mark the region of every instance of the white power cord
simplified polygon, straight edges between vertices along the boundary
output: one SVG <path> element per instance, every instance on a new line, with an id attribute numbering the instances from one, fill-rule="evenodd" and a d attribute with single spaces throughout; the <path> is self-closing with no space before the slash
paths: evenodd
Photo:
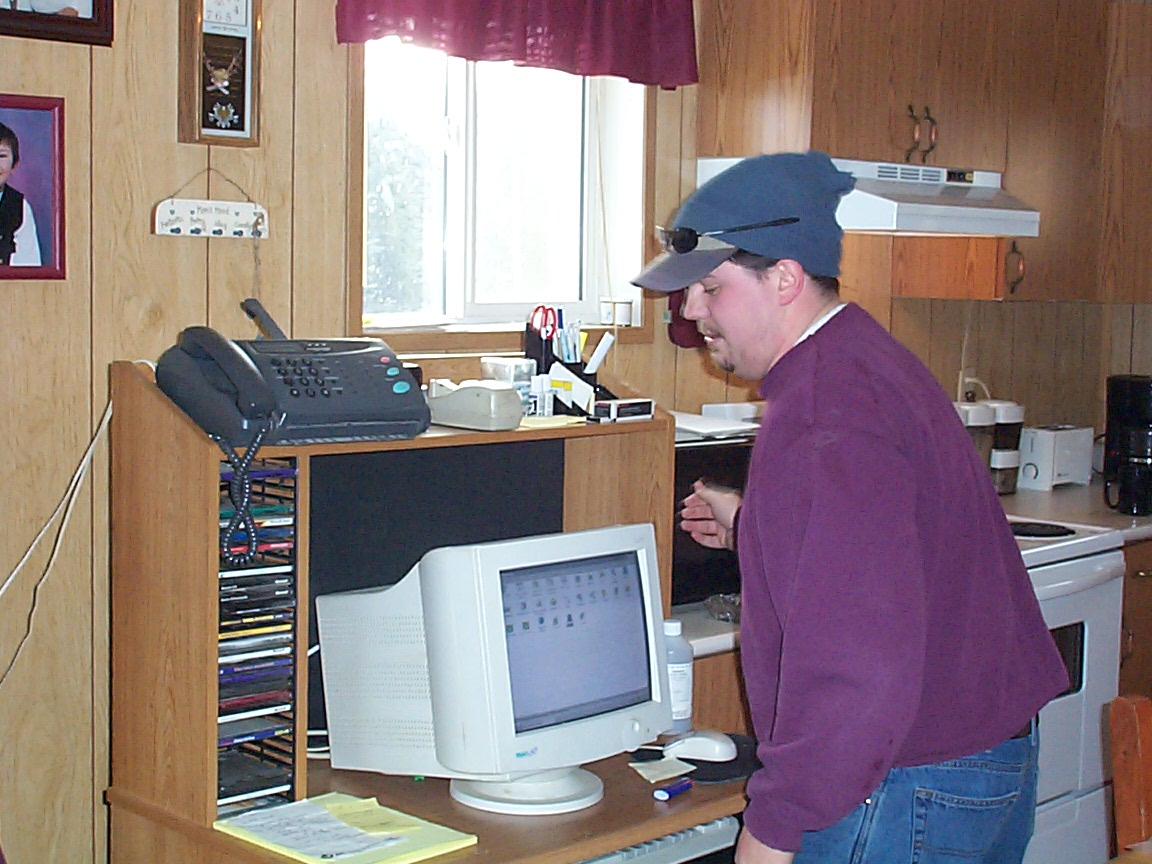
<path id="1" fill-rule="evenodd" d="M 8 675 L 14 666 L 31 634 L 33 618 L 37 607 L 38 592 L 54 565 L 82 483 L 88 472 L 96 445 L 109 425 L 112 415 L 112 405 L 109 401 L 98 427 L 91 440 L 79 465 L 74 473 L 64 496 L 13 570 L 0 587 L 0 600 L 63 511 L 63 519 L 53 541 L 50 557 L 33 589 L 32 602 L 28 613 L 26 629 L 10 661 L 0 676 L 0 687 L 2 687 Z"/>
<path id="2" fill-rule="evenodd" d="M 991 398 L 990 391 L 983 381 L 973 375 L 973 371 L 968 364 L 968 351 L 974 301 L 968 301 L 965 308 L 963 336 L 955 402 L 970 401 L 969 394 L 972 385 L 979 385 L 983 392 L 985 400 Z"/>
<path id="3" fill-rule="evenodd" d="M 971 370 L 966 369 L 962 369 L 959 378 L 957 392 L 957 401 L 970 401 L 968 393 L 973 392 L 972 385 L 978 385 L 983 392 L 983 398 L 988 399 L 992 398 L 989 390 L 985 383 L 980 379 L 967 373 Z"/>

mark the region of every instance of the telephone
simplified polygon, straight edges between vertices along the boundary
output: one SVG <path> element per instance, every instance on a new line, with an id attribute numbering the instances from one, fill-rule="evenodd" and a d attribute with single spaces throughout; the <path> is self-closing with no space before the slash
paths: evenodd
<path id="1" fill-rule="evenodd" d="M 176 344 L 163 353 L 156 366 L 156 385 L 205 431 L 235 447 L 247 447 L 261 428 L 268 427 L 263 444 L 302 444 L 337 441 L 409 439 L 428 428 L 431 413 L 418 383 L 382 340 L 367 338 L 304 340 L 277 338 L 232 341 L 204 325 L 185 328 Z"/>

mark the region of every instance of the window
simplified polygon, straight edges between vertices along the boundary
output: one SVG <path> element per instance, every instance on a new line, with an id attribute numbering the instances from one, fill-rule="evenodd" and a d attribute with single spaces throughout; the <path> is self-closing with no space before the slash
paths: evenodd
<path id="1" fill-rule="evenodd" d="M 501 63 L 464 61 L 390 37 L 365 44 L 365 237 L 363 307 L 365 329 L 524 322 L 535 303 L 561 305 L 570 320 L 599 323 L 598 298 L 639 299 L 640 291 L 627 283 L 642 267 L 644 87 L 617 78 L 582 78 L 565 73 Z"/>

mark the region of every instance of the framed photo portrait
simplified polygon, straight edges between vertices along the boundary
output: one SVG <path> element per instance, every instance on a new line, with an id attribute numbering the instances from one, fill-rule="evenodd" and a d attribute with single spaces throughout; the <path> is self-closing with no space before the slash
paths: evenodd
<path id="1" fill-rule="evenodd" d="M 111 46 L 113 34 L 113 0 L 0 0 L 0 35 L 6 35 Z"/>
<path id="2" fill-rule="evenodd" d="M 63 98 L 0 94 L 0 280 L 27 279 L 61 279 L 65 278 Z"/>

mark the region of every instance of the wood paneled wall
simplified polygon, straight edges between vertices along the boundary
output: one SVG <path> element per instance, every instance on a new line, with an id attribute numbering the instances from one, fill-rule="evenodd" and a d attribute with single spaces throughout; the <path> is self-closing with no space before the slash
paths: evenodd
<path id="1" fill-rule="evenodd" d="M 287 331 L 307 336 L 345 333 L 347 49 L 335 43 L 332 5 L 305 2 L 265 3 L 261 55 L 261 146 L 249 149 L 177 143 L 177 3 L 118 2 L 113 48 L 0 37 L 0 92 L 64 97 L 65 105 L 67 276 L 63 282 L 0 282 L 0 348 L 13 362 L 0 429 L 11 444 L 0 474 L 5 499 L 0 524 L 0 573 L 10 573 L 60 500 L 108 402 L 108 363 L 114 359 L 156 359 L 186 325 L 205 322 L 235 337 L 255 332 L 237 304 L 242 297 L 257 296 Z M 102 441 L 53 565 L 34 595 L 48 559 L 52 531 L 0 600 L 0 673 L 19 648 L 21 654 L 0 689 L 0 842 L 11 864 L 105 861 L 107 813 L 101 801 L 108 775 L 108 580 L 107 448 Z M 269 210 L 270 238 L 262 242 L 156 237 L 149 232 L 154 204 L 173 195 L 259 201 Z M 31 633 L 20 649 L 32 608 Z"/>
<path id="2" fill-rule="evenodd" d="M 0 37 L 0 92 L 57 96 L 65 98 L 68 278 L 60 282 L 0 282 L 0 348 L 9 359 L 7 397 L 0 424 L 10 454 L 0 466 L 4 502 L 0 524 L 0 573 L 10 573 L 56 507 L 108 403 L 108 363 L 114 359 L 155 359 L 185 325 L 208 323 L 235 337 L 254 332 L 236 305 L 241 297 L 258 296 L 286 330 L 298 336 L 344 334 L 348 299 L 347 159 L 357 149 L 347 136 L 349 51 L 335 43 L 331 3 L 265 3 L 262 54 L 261 146 L 250 150 L 177 143 L 177 3 L 117 2 L 114 47 L 104 48 Z M 11 864 L 103 862 L 107 816 L 101 799 L 108 775 L 108 575 L 107 448 L 101 443 L 51 570 L 34 591 L 48 561 L 53 532 L 0 599 L 0 671 L 21 651 L 0 692 L 0 840 Z M 1152 371 L 1152 312 L 1148 307 L 905 301 L 892 305 L 892 329 L 928 363 L 947 389 L 954 390 L 966 316 L 970 315 L 969 362 L 996 395 L 1024 402 L 1030 421 L 1092 422 L 1102 416 L 1102 376 L 1110 371 Z M 610 374 L 668 405 L 694 411 L 703 402 L 751 398 L 750 386 L 717 373 L 702 352 L 672 347 L 659 323 L 654 343 L 618 346 L 606 363 Z M 657 151 L 649 172 L 649 226 L 666 220 L 694 183 L 696 88 L 655 92 L 649 121 Z M 157 237 L 149 233 L 153 205 L 174 193 L 223 199 L 249 196 L 268 207 L 271 237 L 263 242 Z"/>

